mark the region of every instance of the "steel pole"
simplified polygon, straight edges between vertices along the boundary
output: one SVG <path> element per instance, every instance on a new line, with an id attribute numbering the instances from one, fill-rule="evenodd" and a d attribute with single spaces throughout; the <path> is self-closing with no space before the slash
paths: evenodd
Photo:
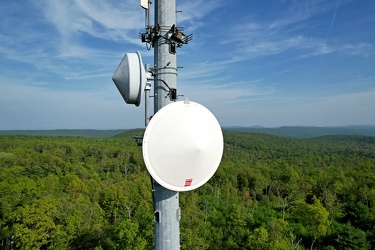
<path id="1" fill-rule="evenodd" d="M 170 53 L 170 43 L 169 36 L 172 26 L 176 24 L 176 0 L 155 0 L 155 26 L 159 33 L 153 42 L 154 48 L 154 68 L 155 72 L 154 79 L 154 112 L 156 113 L 163 107 L 172 102 L 170 98 L 170 88 L 177 89 L 177 65 L 176 54 Z M 180 218 L 179 197 L 179 193 L 165 188 L 155 181 L 153 181 L 154 212 L 155 248 L 157 250 L 175 250 L 180 249 L 180 235 L 179 224 Z"/>

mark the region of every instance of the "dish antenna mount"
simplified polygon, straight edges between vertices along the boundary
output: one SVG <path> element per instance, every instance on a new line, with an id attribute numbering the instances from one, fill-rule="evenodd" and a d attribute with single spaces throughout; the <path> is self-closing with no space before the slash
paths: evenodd
<path id="1" fill-rule="evenodd" d="M 142 90 L 146 83 L 146 74 L 145 69 L 143 65 L 141 55 L 138 51 L 134 53 L 126 53 L 114 74 L 112 79 L 126 103 L 130 104 L 134 104 L 139 107 L 141 100 L 141 94 Z"/>
<path id="2" fill-rule="evenodd" d="M 194 102 L 189 102 L 187 99 L 184 101 L 175 102 L 164 107 L 156 113 L 148 125 L 144 134 L 142 147 L 143 151 L 143 157 L 147 168 L 152 177 L 161 185 L 171 190 L 178 191 L 189 191 L 198 188 L 207 182 L 213 175 L 216 171 L 220 163 L 223 151 L 223 138 L 221 128 L 218 122 L 212 113 L 206 107 Z"/>

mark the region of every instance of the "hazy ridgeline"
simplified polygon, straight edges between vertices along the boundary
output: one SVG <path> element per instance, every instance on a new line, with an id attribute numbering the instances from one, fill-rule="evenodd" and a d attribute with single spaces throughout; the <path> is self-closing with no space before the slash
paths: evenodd
<path id="1" fill-rule="evenodd" d="M 179 194 L 182 215 L 181 224 L 181 249 L 311 249 L 375 249 L 375 137 L 351 135 L 326 136 L 308 139 L 296 139 L 249 132 L 224 132 L 225 148 L 220 168 L 209 182 L 197 190 Z M 126 132 L 111 138 L 89 138 L 85 137 L 6 135 L 0 135 L 0 249 L 153 249 L 153 209 L 150 178 L 143 162 L 141 149 L 130 136 L 144 132 L 140 130 Z"/>

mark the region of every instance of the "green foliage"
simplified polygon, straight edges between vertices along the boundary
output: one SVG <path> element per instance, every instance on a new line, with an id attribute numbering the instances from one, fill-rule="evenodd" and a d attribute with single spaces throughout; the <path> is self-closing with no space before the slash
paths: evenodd
<path id="1" fill-rule="evenodd" d="M 375 249 L 375 138 L 358 136 L 330 136 L 303 140 L 252 133 L 224 132 L 225 145 L 224 154 L 219 169 L 207 184 L 196 190 L 179 194 L 182 217 L 180 224 L 181 232 L 181 249 L 357 249 Z M 153 210 L 150 179 L 143 162 L 141 150 L 130 136 L 143 134 L 143 130 L 129 131 L 112 138 L 59 137 L 0 135 L 0 249 L 153 249 Z"/>
<path id="2" fill-rule="evenodd" d="M 329 215 L 328 211 L 324 208 L 318 199 L 314 195 L 311 204 L 308 204 L 304 201 L 295 201 L 295 207 L 293 213 L 293 218 L 296 222 L 295 226 L 297 235 L 299 235 L 303 237 L 312 239 L 311 248 L 316 240 L 321 238 L 325 236 L 329 228 L 331 222 L 329 220 Z"/>
<path id="3" fill-rule="evenodd" d="M 369 249 L 369 242 L 367 242 L 366 237 L 366 233 L 363 231 L 359 229 L 354 227 L 348 222 L 347 224 L 343 224 L 335 223 L 335 225 L 333 225 L 333 237 L 332 235 L 333 241 L 332 243 L 336 249 L 353 250 L 365 249 Z"/>

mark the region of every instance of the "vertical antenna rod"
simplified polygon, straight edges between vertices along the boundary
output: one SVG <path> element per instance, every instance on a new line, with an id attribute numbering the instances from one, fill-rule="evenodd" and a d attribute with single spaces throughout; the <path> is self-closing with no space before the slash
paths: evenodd
<path id="1" fill-rule="evenodd" d="M 172 102 L 171 89 L 177 89 L 177 66 L 176 53 L 170 53 L 171 42 L 169 38 L 172 32 L 171 27 L 176 24 L 176 0 L 155 0 L 155 29 L 158 31 L 153 40 L 154 52 L 154 71 L 155 69 L 154 82 L 155 86 L 154 91 L 154 113 L 158 112 L 163 107 Z M 155 229 L 155 250 L 173 250 L 180 249 L 180 235 L 179 224 L 180 218 L 179 197 L 179 193 L 165 188 L 155 181 L 153 181 L 154 203 Z"/>

